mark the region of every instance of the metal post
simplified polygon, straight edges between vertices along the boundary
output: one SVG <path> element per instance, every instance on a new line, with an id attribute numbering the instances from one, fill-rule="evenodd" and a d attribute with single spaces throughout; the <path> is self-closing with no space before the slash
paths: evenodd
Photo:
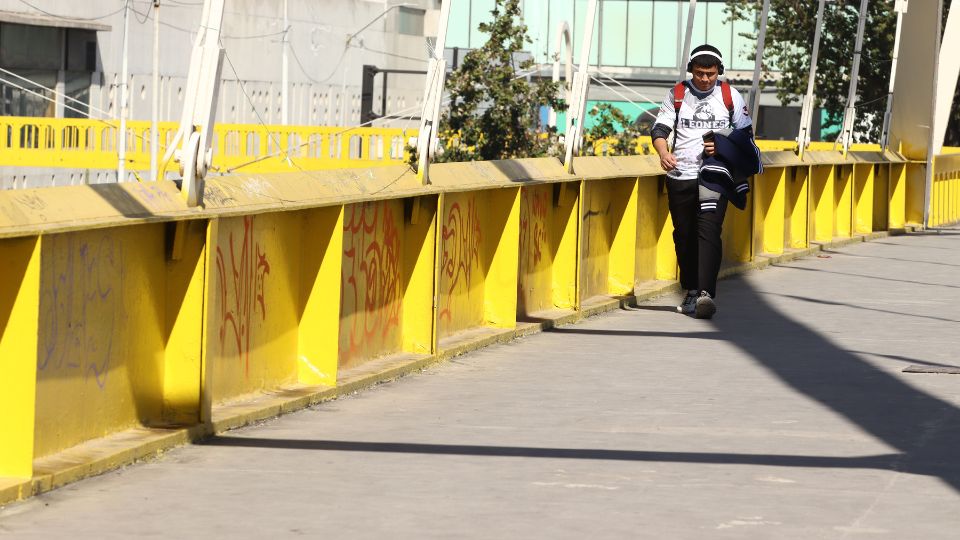
<path id="1" fill-rule="evenodd" d="M 564 99 L 569 103 L 571 99 L 572 79 L 572 56 L 573 54 L 572 41 L 569 25 L 565 20 L 558 27 L 557 41 L 552 76 L 552 81 L 557 84 L 560 80 L 560 74 L 561 52 L 565 52 Z M 549 127 L 556 127 L 557 121 L 557 113 L 552 107 L 549 112 L 548 123 Z"/>
<path id="2" fill-rule="evenodd" d="M 770 4 L 770 0 L 764 0 L 761 13 L 758 40 L 756 48 L 755 68 L 754 69 L 752 86 L 750 96 L 750 113 L 753 120 L 755 133 L 757 129 L 760 85 L 760 82 L 763 54 L 765 46 L 766 29 Z"/>
<path id="3" fill-rule="evenodd" d="M 159 138 L 158 128 L 159 114 L 159 93 L 160 89 L 159 78 L 159 62 L 160 0 L 154 0 L 153 4 L 154 18 L 153 70 L 152 85 L 151 133 L 150 143 L 151 155 L 150 170 L 151 174 L 150 178 L 154 181 L 159 180 L 158 162 Z"/>
<path id="4" fill-rule="evenodd" d="M 589 57 L 591 52 L 592 37 L 597 9 L 597 0 L 589 0 L 587 15 L 585 22 L 585 30 L 581 47 L 581 56 L 577 73 L 574 77 L 573 90 L 573 98 L 568 111 L 568 129 L 565 140 L 565 164 L 567 172 L 573 173 L 573 157 L 579 152 L 582 145 L 583 123 L 590 80 L 588 72 Z"/>
<path id="5" fill-rule="evenodd" d="M 888 94 L 881 135 L 880 145 L 883 150 L 887 149 L 889 144 L 890 128 L 892 118 L 893 98 L 895 87 L 895 83 L 903 22 L 903 16 L 907 12 L 909 0 L 896 0 L 894 9 L 897 13 L 897 24 L 895 36 L 895 41 L 892 55 L 891 74 L 888 89 Z"/>
<path id="6" fill-rule="evenodd" d="M 683 54 L 680 60 L 680 75 L 679 79 L 682 80 L 686 79 L 686 65 L 689 59 L 691 48 L 692 33 L 695 16 L 697 0 L 689 0 L 688 15 L 685 35 L 684 40 Z"/>
<path id="7" fill-rule="evenodd" d="M 858 28 L 856 37 L 853 64 L 851 70 L 849 91 L 844 115 L 843 126 L 840 140 L 843 146 L 843 154 L 846 155 L 852 142 L 855 117 L 856 113 L 855 108 L 857 96 L 857 87 L 863 37 L 868 5 L 869 0 L 861 0 Z"/>
<path id="8" fill-rule="evenodd" d="M 289 38 L 288 5 L 288 0 L 283 0 L 283 7 L 282 61 L 282 72 L 281 109 L 281 121 L 282 125 L 289 125 L 289 62 L 288 58 Z"/>
<path id="9" fill-rule="evenodd" d="M 797 153 L 802 160 L 804 152 L 811 140 L 810 133 L 814 103 L 814 88 L 817 69 L 817 64 L 823 20 L 825 0 L 819 0 L 819 5 L 815 23 L 815 33 L 812 51 L 810 69 L 808 80 L 807 91 L 803 100 L 801 116 L 800 128 L 797 139 L 798 145 Z"/>
<path id="10" fill-rule="evenodd" d="M 121 72 L 119 109 L 120 119 L 119 147 L 118 160 L 118 182 L 123 182 L 125 178 L 126 144 L 126 110 L 128 95 L 128 60 L 129 52 L 128 48 L 129 36 L 129 0 L 126 0 L 124 6 L 124 26 L 122 46 L 122 65 Z"/>
<path id="11" fill-rule="evenodd" d="M 445 43 L 449 22 L 452 0 L 448 0 L 442 3 L 438 27 L 438 33 L 434 51 L 430 58 L 423 100 L 423 106 L 417 140 L 418 162 L 417 174 L 420 181 L 424 184 L 429 184 L 429 165 L 436 145 L 437 135 L 437 125 L 445 81 L 446 65 L 444 57 Z"/>

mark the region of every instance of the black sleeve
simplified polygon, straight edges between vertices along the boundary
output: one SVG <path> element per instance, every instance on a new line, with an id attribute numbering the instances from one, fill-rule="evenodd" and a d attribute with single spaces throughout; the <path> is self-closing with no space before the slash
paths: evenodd
<path id="1" fill-rule="evenodd" d="M 653 141 L 659 138 L 667 139 L 672 131 L 672 128 L 660 123 L 656 123 L 653 127 L 650 132 L 650 136 Z"/>

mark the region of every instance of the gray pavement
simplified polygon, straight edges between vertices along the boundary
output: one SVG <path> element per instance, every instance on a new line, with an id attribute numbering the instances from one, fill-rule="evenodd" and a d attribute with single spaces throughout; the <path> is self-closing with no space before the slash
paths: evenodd
<path id="1" fill-rule="evenodd" d="M 196 445 L 176 449 L 156 460 L 90 479 L 0 510 L 0 536 L 15 538 L 237 537 L 440 538 L 960 538 L 960 375 L 902 373 L 905 366 L 960 366 L 960 230 L 891 238 L 844 248 L 721 282 L 718 316 L 708 322 L 673 314 L 671 297 L 468 355 L 410 377 Z"/>

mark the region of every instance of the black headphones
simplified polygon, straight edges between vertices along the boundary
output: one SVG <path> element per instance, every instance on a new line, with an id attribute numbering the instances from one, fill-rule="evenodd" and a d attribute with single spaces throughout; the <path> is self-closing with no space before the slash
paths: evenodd
<path id="1" fill-rule="evenodd" d="M 721 53 L 718 49 L 710 45 L 702 45 L 695 48 L 691 53 L 687 66 L 687 72 L 692 73 L 693 67 L 693 59 L 698 56 L 704 55 L 705 56 L 711 56 L 716 58 L 721 61 L 718 67 L 718 75 L 723 75 L 725 70 L 724 67 Z"/>

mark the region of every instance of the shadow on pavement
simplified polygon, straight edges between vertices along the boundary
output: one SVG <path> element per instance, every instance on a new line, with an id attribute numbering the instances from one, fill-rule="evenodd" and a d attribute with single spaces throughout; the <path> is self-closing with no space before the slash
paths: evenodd
<path id="1" fill-rule="evenodd" d="M 617 336 L 652 336 L 687 337 L 724 340 L 736 346 L 795 391 L 831 410 L 896 451 L 890 454 L 842 457 L 791 455 L 671 452 L 570 448 L 550 448 L 321 440 L 298 440 L 224 436 L 211 438 L 203 444 L 218 446 L 294 449 L 346 452 L 372 452 L 602 460 L 669 462 L 834 468 L 866 468 L 888 470 L 937 477 L 960 493 L 960 410 L 955 405 L 931 395 L 872 365 L 852 352 L 842 349 L 821 334 L 781 312 L 770 303 L 769 296 L 754 289 L 744 279 L 729 280 L 724 292 L 724 312 L 710 322 L 716 332 L 675 333 L 585 329 L 574 326 L 554 329 L 550 333 L 587 333 Z M 886 279 L 859 275 L 862 279 Z M 785 267 L 794 270 L 811 270 L 797 267 Z"/>
<path id="2" fill-rule="evenodd" d="M 743 280 L 735 280 L 725 293 L 726 301 L 738 307 L 711 321 L 727 341 L 737 346 L 799 393 L 824 405 L 891 447 L 901 452 L 889 467 L 895 470 L 938 477 L 960 492 L 960 411 L 955 405 L 923 392 L 836 345 L 815 331 L 775 309 L 765 297 Z"/>

